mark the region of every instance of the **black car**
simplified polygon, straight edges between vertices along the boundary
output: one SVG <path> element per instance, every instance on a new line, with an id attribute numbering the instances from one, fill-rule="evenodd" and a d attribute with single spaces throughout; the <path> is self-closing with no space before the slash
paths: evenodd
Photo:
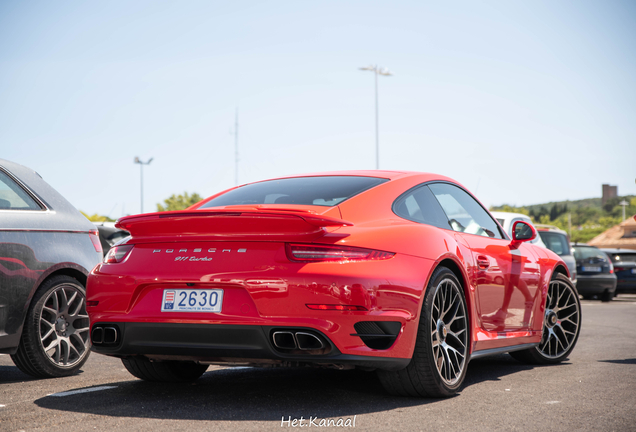
<path id="1" fill-rule="evenodd" d="M 102 260 L 102 249 L 95 226 L 31 169 L 0 159 L 0 353 L 10 354 L 17 367 L 24 372 L 35 377 L 53 377 L 70 375 L 78 371 L 87 359 L 90 351 L 89 322 L 86 311 L 85 286 L 89 271 Z"/>
<path id="2" fill-rule="evenodd" d="M 614 296 L 616 291 L 617 279 L 611 260 L 605 253 L 596 247 L 583 244 L 575 244 L 572 246 L 574 257 L 576 261 L 578 279 L 577 286 L 577 290 L 584 298 L 590 299 L 597 295 L 603 301 L 610 301 Z"/>
<path id="3" fill-rule="evenodd" d="M 617 293 L 636 293 L 636 250 L 624 249 L 602 249 L 610 258 L 614 266 L 614 270 L 617 277 Z"/>
<path id="4" fill-rule="evenodd" d="M 113 245 L 130 235 L 128 231 L 116 228 L 114 222 L 93 222 L 98 229 L 100 242 L 101 243 L 104 255 L 105 256 Z"/>

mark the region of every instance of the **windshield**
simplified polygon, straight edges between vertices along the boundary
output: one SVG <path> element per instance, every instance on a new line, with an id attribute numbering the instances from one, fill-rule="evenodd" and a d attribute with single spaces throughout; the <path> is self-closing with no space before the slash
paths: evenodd
<path id="1" fill-rule="evenodd" d="M 575 246 L 573 247 L 574 255 L 575 259 L 579 260 L 582 259 L 587 259 L 596 258 L 601 260 L 605 260 L 606 256 L 603 252 L 596 248 L 592 247 Z"/>
<path id="2" fill-rule="evenodd" d="M 570 255 L 570 248 L 567 239 L 566 235 L 554 232 L 549 232 L 539 231 L 539 234 L 543 242 L 548 249 L 554 252 L 559 256 Z"/>
<path id="3" fill-rule="evenodd" d="M 199 208 L 207 208 L 221 206 L 263 204 L 278 204 L 334 206 L 366 190 L 388 181 L 388 179 L 356 176 L 324 176 L 320 177 L 300 177 L 266 181 L 246 185 L 230 191 L 211 200 Z"/>

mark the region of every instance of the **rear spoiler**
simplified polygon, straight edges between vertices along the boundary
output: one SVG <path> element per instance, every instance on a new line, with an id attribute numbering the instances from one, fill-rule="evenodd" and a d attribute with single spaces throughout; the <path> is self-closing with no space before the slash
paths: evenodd
<path id="1" fill-rule="evenodd" d="M 167 241 L 172 240 L 259 240 L 310 241 L 326 233 L 326 228 L 332 227 L 353 226 L 351 222 L 314 213 L 310 211 L 293 209 L 243 206 L 233 206 L 230 208 L 197 210 L 175 211 L 127 216 L 118 220 L 116 227 L 129 231 L 135 240 Z"/>

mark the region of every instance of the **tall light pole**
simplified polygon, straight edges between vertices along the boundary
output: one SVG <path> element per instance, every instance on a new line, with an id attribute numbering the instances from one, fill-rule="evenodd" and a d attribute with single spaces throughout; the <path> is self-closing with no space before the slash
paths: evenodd
<path id="1" fill-rule="evenodd" d="M 622 210 L 622 220 L 624 221 L 626 218 L 626 212 L 625 210 L 626 206 L 629 206 L 629 203 L 624 199 L 618 204 L 621 205 L 623 207 Z"/>
<path id="2" fill-rule="evenodd" d="M 369 66 L 358 68 L 361 70 L 370 71 L 374 72 L 375 80 L 375 111 L 376 153 L 376 169 L 379 169 L 379 124 L 378 91 L 378 75 L 389 76 L 394 75 L 386 68 L 381 68 L 376 65 L 369 65 Z"/>
<path id="3" fill-rule="evenodd" d="M 134 163 L 139 164 L 140 164 L 140 180 L 141 200 L 141 213 L 143 213 L 143 165 L 148 165 L 152 162 L 153 158 L 151 158 L 146 162 L 141 161 L 139 157 L 135 157 L 134 162 Z"/>
<path id="4" fill-rule="evenodd" d="M 234 131 L 235 143 L 235 186 L 239 186 L 239 177 L 238 173 L 239 165 L 239 159 L 238 136 L 238 107 L 236 108 L 235 125 Z"/>

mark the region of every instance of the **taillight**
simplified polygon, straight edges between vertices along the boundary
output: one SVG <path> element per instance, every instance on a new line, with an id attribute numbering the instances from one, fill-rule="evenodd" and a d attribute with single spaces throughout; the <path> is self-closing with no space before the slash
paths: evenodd
<path id="1" fill-rule="evenodd" d="M 98 230 L 90 230 L 89 232 L 89 236 L 92 242 L 96 252 L 103 252 L 102 246 L 100 241 L 99 238 L 99 234 Z"/>
<path id="2" fill-rule="evenodd" d="M 133 245 L 122 245 L 118 246 L 115 246 L 111 248 L 104 259 L 104 263 L 119 263 L 125 260 L 128 255 L 133 248 Z"/>
<path id="3" fill-rule="evenodd" d="M 614 267 L 612 263 L 610 261 L 609 264 L 609 273 L 612 274 L 614 273 Z"/>
<path id="4" fill-rule="evenodd" d="M 329 261 L 355 261 L 378 260 L 385 260 L 393 257 L 395 253 L 355 247 L 333 245 L 314 245 L 292 244 L 286 244 L 287 257 L 292 261 L 306 262 Z"/>
<path id="5" fill-rule="evenodd" d="M 614 269 L 617 272 L 624 271 L 625 269 L 625 267 L 615 266 Z"/>

